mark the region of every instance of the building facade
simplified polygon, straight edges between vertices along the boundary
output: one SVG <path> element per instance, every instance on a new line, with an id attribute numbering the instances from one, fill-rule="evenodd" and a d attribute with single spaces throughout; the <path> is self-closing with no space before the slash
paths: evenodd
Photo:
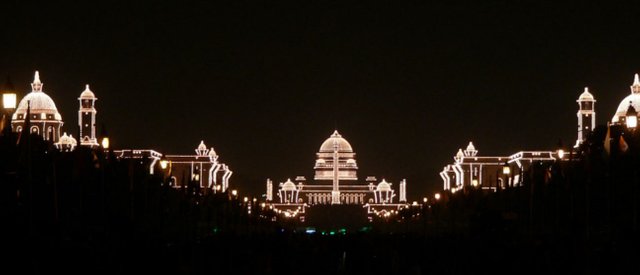
<path id="1" fill-rule="evenodd" d="M 397 188 L 393 188 L 391 183 L 383 179 L 379 183 L 374 176 L 367 177 L 363 182 L 359 182 L 357 172 L 358 168 L 353 149 L 350 143 L 339 134 L 337 130 L 322 143 L 316 157 L 314 168 L 315 173 L 312 181 L 308 181 L 305 176 L 297 176 L 293 181 L 289 179 L 276 185 L 268 178 L 266 184 L 266 200 L 270 207 L 286 217 L 294 217 L 304 213 L 306 208 L 316 205 L 357 205 L 367 208 L 367 213 L 385 213 L 399 210 L 406 205 L 406 180 L 402 180 L 398 183 Z"/>

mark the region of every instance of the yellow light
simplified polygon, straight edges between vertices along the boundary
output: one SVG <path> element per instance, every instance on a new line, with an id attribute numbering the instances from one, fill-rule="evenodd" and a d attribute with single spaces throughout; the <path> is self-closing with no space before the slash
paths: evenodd
<path id="1" fill-rule="evenodd" d="M 478 180 L 477 179 L 473 179 L 471 184 L 473 184 L 471 185 L 475 187 L 478 186 Z"/>
<path id="2" fill-rule="evenodd" d="M 266 203 L 261 203 L 261 207 L 264 208 L 266 207 Z"/>
<path id="3" fill-rule="evenodd" d="M 440 193 L 436 193 L 434 197 L 435 197 L 436 200 L 439 200 L 441 197 Z"/>
<path id="4" fill-rule="evenodd" d="M 110 143 L 110 142 L 108 137 L 104 137 L 102 140 L 102 147 L 105 149 L 109 149 Z"/>
<path id="5" fill-rule="evenodd" d="M 637 125 L 637 117 L 635 116 L 627 116 L 626 121 L 627 127 L 632 129 L 636 127 Z"/>
<path id="6" fill-rule="evenodd" d="M 413 201 L 412 204 L 412 206 L 417 206 L 418 204 L 418 202 L 417 201 Z"/>
<path id="7" fill-rule="evenodd" d="M 564 150 L 563 149 L 559 149 L 557 152 L 558 157 L 561 159 L 563 159 L 563 158 L 565 154 Z"/>
<path id="8" fill-rule="evenodd" d="M 3 107 L 6 109 L 15 109 L 16 107 L 16 105 L 17 97 L 15 93 L 6 93 L 4 94 L 3 95 Z"/>
<path id="9" fill-rule="evenodd" d="M 231 192 L 233 196 L 237 196 L 238 193 L 237 190 L 232 190 L 232 192 Z"/>
<path id="10" fill-rule="evenodd" d="M 160 165 L 163 170 L 167 168 L 168 166 L 168 161 L 163 159 L 163 160 L 160 161 Z"/>
<path id="11" fill-rule="evenodd" d="M 243 200 L 245 203 L 248 202 L 248 197 L 244 197 Z"/>
<path id="12" fill-rule="evenodd" d="M 427 203 L 428 200 L 425 196 L 423 199 L 423 203 Z"/>
<path id="13" fill-rule="evenodd" d="M 218 192 L 221 188 L 221 185 L 216 185 L 215 188 Z"/>
<path id="14" fill-rule="evenodd" d="M 508 165 L 504 165 L 506 166 L 503 166 L 503 174 L 505 175 L 509 175 L 510 173 L 510 167 Z"/>

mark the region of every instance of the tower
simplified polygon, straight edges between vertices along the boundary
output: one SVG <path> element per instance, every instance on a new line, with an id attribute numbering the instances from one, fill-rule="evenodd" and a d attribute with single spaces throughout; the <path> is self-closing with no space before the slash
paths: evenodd
<path id="1" fill-rule="evenodd" d="M 584 92 L 580 96 L 577 101 L 579 108 L 577 113 L 578 121 L 578 134 L 576 143 L 575 147 L 578 147 L 586 138 L 595 126 L 595 121 L 596 115 L 594 107 L 596 101 L 593 96 L 588 90 L 588 87 L 585 87 Z M 636 79 L 637 81 L 637 74 Z"/>
<path id="2" fill-rule="evenodd" d="M 96 135 L 96 116 L 97 112 L 95 108 L 95 102 L 97 99 L 94 94 L 90 89 L 88 83 L 78 99 L 79 103 L 78 120 L 80 132 L 80 145 L 93 147 L 94 146 L 98 146 Z"/>

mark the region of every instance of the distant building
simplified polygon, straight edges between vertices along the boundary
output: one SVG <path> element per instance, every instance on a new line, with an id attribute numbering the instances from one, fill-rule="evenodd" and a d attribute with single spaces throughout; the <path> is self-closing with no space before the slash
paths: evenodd
<path id="1" fill-rule="evenodd" d="M 459 149 L 458 153 L 454 156 L 454 163 L 445 166 L 440 173 L 443 183 L 443 189 L 454 192 L 470 188 L 494 191 L 498 188 L 503 189 L 522 185 L 523 177 L 533 163 L 547 163 L 555 161 L 558 153 L 551 151 L 524 151 L 518 152 L 509 156 L 479 156 L 478 151 L 471 141 L 465 150 Z"/>
<path id="2" fill-rule="evenodd" d="M 470 141 L 466 150 L 459 149 L 454 158 L 454 163 L 445 166 L 440 173 L 443 183 L 443 189 L 455 192 L 469 187 L 490 190 L 494 190 L 521 185 L 526 172 L 535 163 L 547 165 L 558 160 L 567 160 L 576 159 L 573 155 L 580 146 L 592 133 L 596 125 L 595 98 L 586 86 L 576 101 L 578 105 L 577 120 L 577 138 L 574 148 L 565 152 L 563 148 L 553 151 L 523 151 L 507 156 L 477 156 L 478 152 Z M 609 129 L 613 126 L 627 128 L 636 128 L 638 120 L 637 110 L 640 110 L 640 75 L 635 74 L 633 82 L 630 87 L 631 93 L 622 100 L 608 125 Z M 604 141 L 604 148 L 607 153 L 614 148 L 620 148 L 624 151 L 626 146 L 624 138 L 620 131 L 610 131 L 615 132 L 615 137 L 607 135 Z M 503 172 L 509 170 L 508 174 Z"/>
<path id="3" fill-rule="evenodd" d="M 397 190 L 392 188 L 392 184 L 384 179 L 378 183 L 375 177 L 367 177 L 364 183 L 358 183 L 356 155 L 349 142 L 340 135 L 337 130 L 321 144 L 314 166 L 315 174 L 313 181 L 307 181 L 304 176 L 298 176 L 294 180 L 288 179 L 275 187 L 270 179 L 267 180 L 266 188 L 267 192 L 266 196 L 269 207 L 286 217 L 294 217 L 305 213 L 305 209 L 314 205 L 360 205 L 366 208 L 369 214 L 397 213 L 399 209 L 406 206 L 406 180 L 399 181 Z"/>
<path id="4" fill-rule="evenodd" d="M 169 161 L 173 186 L 178 187 L 186 186 L 189 181 L 196 182 L 200 188 L 205 188 L 213 190 L 213 192 L 226 192 L 229 188 L 229 179 L 233 173 L 227 164 L 222 163 L 218 161 L 219 157 L 212 146 L 209 150 L 202 140 L 195 150 L 195 154 L 187 155 L 166 155 L 166 160 Z"/>
<path id="5" fill-rule="evenodd" d="M 124 159 L 144 159 L 148 160 L 149 172 L 151 174 L 163 173 L 167 178 L 168 184 L 175 188 L 188 187 L 190 183 L 199 188 L 208 189 L 215 193 L 220 192 L 226 192 L 229 188 L 229 179 L 233 173 L 227 164 L 218 162 L 219 157 L 213 148 L 208 149 L 202 140 L 199 145 L 195 150 L 195 154 L 175 155 L 165 155 L 157 151 L 150 149 L 122 149 L 113 151 L 116 157 Z M 166 167 L 162 168 L 162 161 L 166 161 Z"/>

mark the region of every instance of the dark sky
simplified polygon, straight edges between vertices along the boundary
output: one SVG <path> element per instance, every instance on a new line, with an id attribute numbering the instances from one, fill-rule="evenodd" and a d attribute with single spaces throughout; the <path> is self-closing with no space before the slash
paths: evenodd
<path id="1" fill-rule="evenodd" d="M 481 3 L 398 5 L 346 4 L 341 1 L 305 3 L 281 3 L 244 1 L 177 3 L 125 3 L 24 4 L 22 0 L 2 3 L 0 58 L 0 75 L 9 75 L 23 96 L 28 90 L 35 69 L 40 71 L 45 91 L 54 99 L 69 131 L 75 133 L 77 98 L 87 82 L 98 97 L 98 121 L 106 124 L 116 148 L 152 148 L 165 153 L 191 153 L 201 139 L 214 148 L 234 171 L 232 182 L 240 191 L 262 194 L 266 177 L 280 182 L 297 175 L 312 176 L 315 154 L 321 144 L 337 128 L 356 150 L 361 179 L 370 174 L 395 183 L 407 177 L 409 198 L 413 200 L 442 187 L 438 173 L 457 151 L 472 139 L 482 155 L 510 154 L 522 149 L 554 149 L 560 138 L 568 145 L 576 142 L 576 99 L 586 85 L 597 99 L 598 124 L 606 123 L 627 94 L 635 72 L 640 72 L 640 10 L 637 5 L 569 4 L 517 1 L 476 1 Z"/>

